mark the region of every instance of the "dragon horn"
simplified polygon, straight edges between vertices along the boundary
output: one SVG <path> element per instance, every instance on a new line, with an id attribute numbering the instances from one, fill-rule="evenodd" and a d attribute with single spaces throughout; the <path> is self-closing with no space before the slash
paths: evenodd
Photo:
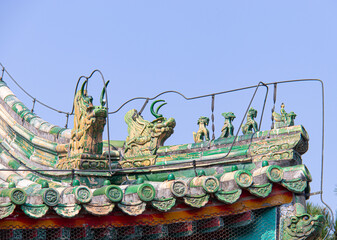
<path id="1" fill-rule="evenodd" d="M 158 114 L 159 109 L 163 106 L 167 104 L 164 100 L 158 100 L 154 101 L 151 105 L 150 109 L 151 113 L 154 117 L 159 118 L 163 116 L 162 114 Z M 155 104 L 159 102 L 165 102 L 162 104 L 154 111 L 154 109 L 153 109 Z"/>
<path id="2" fill-rule="evenodd" d="M 108 80 L 105 85 L 103 89 L 102 90 L 101 94 L 100 99 L 101 106 L 104 106 L 106 104 L 104 100 L 106 89 L 110 81 Z"/>
<path id="3" fill-rule="evenodd" d="M 83 82 L 80 92 L 81 90 L 81 96 L 84 97 L 84 90 L 86 83 L 87 85 L 88 80 L 85 80 L 84 83 Z"/>

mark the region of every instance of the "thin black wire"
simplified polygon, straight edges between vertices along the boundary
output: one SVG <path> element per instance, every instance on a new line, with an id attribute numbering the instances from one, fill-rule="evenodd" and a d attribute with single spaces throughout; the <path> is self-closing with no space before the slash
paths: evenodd
<path id="1" fill-rule="evenodd" d="M 274 84 L 273 99 L 273 107 L 271 111 L 272 111 L 271 118 L 272 122 L 271 129 L 275 128 L 274 127 L 274 118 L 273 114 L 275 110 L 275 106 L 277 98 L 277 84 Z"/>
<path id="2" fill-rule="evenodd" d="M 185 99 L 186 100 L 193 100 L 203 98 L 210 97 L 213 95 L 219 95 L 234 92 L 248 89 L 255 88 L 256 88 L 257 85 L 251 85 L 253 86 L 244 87 L 231 90 L 213 93 L 208 94 L 204 95 L 201 95 L 193 97 L 187 97 L 181 93 L 177 91 L 169 90 L 171 91 L 165 91 L 160 93 L 153 97 L 137 97 L 130 99 L 126 101 L 118 108 L 114 111 L 108 113 L 111 114 L 113 114 L 118 112 L 119 111 L 127 104 L 133 101 L 138 100 L 144 100 L 148 99 L 149 100 L 153 100 L 157 98 L 162 95 L 170 93 L 174 93 L 179 95 Z M 273 83 L 271 83 L 266 84 L 269 85 Z"/>
<path id="3" fill-rule="evenodd" d="M 211 111 L 212 115 L 211 113 L 212 127 L 212 140 L 215 140 L 215 131 L 214 116 L 214 111 L 215 97 L 216 96 L 212 95 L 211 107 Z"/>
<path id="4" fill-rule="evenodd" d="M 1 79 L 0 80 L 2 81 L 4 74 L 5 68 L 3 66 L 2 71 Z M 0 64 L 1 64 L 1 63 L 0 62 Z"/>
<path id="5" fill-rule="evenodd" d="M 123 175 L 123 172 L 127 173 L 135 173 L 139 170 L 149 170 L 146 172 L 151 172 L 151 168 L 157 167 L 155 166 L 154 166 L 137 167 L 137 170 L 133 168 L 115 169 L 111 169 L 111 165 L 109 170 L 76 170 L 76 172 L 107 172 L 122 173 Z M 247 108 L 245 113 L 242 119 L 240 126 L 242 125 L 248 112 L 257 92 L 257 91 L 260 86 L 264 86 L 268 89 L 268 85 L 261 82 L 259 84 L 255 86 L 256 88 Z M 227 154 L 223 157 L 217 158 L 212 159 L 212 161 L 216 160 L 220 160 L 226 158 L 230 153 L 235 143 L 237 138 L 240 131 L 240 128 L 238 128 L 236 135 Z M 62 172 L 71 171 L 73 170 L 60 169 L 48 170 L 37 170 L 37 169 L 33 171 L 58 171 Z M 164 166 L 171 166 L 180 165 L 182 164 L 178 162 L 176 163 L 167 164 Z M 264 106 L 266 103 L 268 91 L 266 91 L 266 93 L 264 101 Z M 210 160 L 200 160 L 197 162 L 200 162 L 204 163 Z M 13 155 L 12 157 L 20 162 L 22 162 L 16 158 Z M 7 169 L 8 171 L 12 171 L 12 169 Z M 192 166 L 188 168 L 192 168 L 194 166 Z M 21 170 L 24 171 L 29 171 L 27 170 Z M 161 166 L 156 166 L 159 167 L 163 167 Z M 109 154 L 110 156 L 110 151 Z"/>
<path id="6" fill-rule="evenodd" d="M 103 75 L 101 71 L 97 69 L 93 71 L 92 72 L 88 77 L 86 76 L 82 76 L 78 79 L 75 90 L 74 97 L 76 96 L 77 91 L 79 83 L 82 78 L 84 78 L 88 81 L 87 86 L 89 82 L 89 80 L 96 72 L 99 73 L 102 79 L 105 92 L 105 98 L 107 113 L 109 109 L 108 102 L 108 93 L 105 80 Z M 109 115 L 107 115 L 107 128 L 108 146 L 108 150 L 109 172 L 112 176 L 114 173 L 112 172 L 111 165 L 111 161 L 110 146 L 117 150 L 110 142 L 109 119 Z M 74 112 L 74 104 L 73 102 L 73 107 L 71 112 L 70 114 L 71 116 Z M 68 113 L 67 115 L 67 120 L 68 118 Z"/>
<path id="7" fill-rule="evenodd" d="M 2 64 L 1 62 L 0 65 L 2 68 L 15 84 L 28 96 L 33 100 L 36 99 L 36 103 L 37 102 L 45 107 L 50 109 L 59 113 L 65 114 L 69 114 L 67 112 L 60 110 L 59 110 L 48 105 L 40 101 L 34 97 L 30 94 L 22 87 L 18 83 L 10 74 L 5 68 Z"/>
<path id="8" fill-rule="evenodd" d="M 321 83 L 322 95 L 322 147 L 321 170 L 321 193 L 320 195 L 321 201 L 328 209 L 331 213 L 333 220 L 334 216 L 333 212 L 329 206 L 325 202 L 323 198 L 323 185 L 324 163 L 324 104 L 324 84 L 322 80 L 318 79 L 299 79 L 295 80 L 290 80 L 274 82 L 263 84 L 265 86 L 273 84 L 279 84 L 299 82 L 317 81 Z M 208 97 L 214 95 L 218 95 L 233 92 L 239 91 L 252 88 L 257 88 L 260 84 L 259 85 L 255 85 L 236 89 L 203 95 L 189 98 L 185 96 L 179 92 L 175 91 L 167 91 L 160 93 L 153 98 L 139 97 L 134 98 L 129 100 L 125 102 L 116 110 L 108 113 L 109 114 L 113 114 L 119 111 L 123 107 L 127 104 L 132 101 L 141 99 L 148 100 L 152 100 L 164 94 L 171 93 L 175 93 L 181 96 L 186 100 L 191 100 Z M 60 110 L 54 108 L 42 102 L 35 98 L 27 92 L 24 88 L 20 86 L 5 68 L 0 62 L 2 69 L 2 78 L 5 71 L 7 74 L 18 87 L 28 96 L 47 108 L 48 108 L 59 113 L 62 113 L 66 115 L 72 115 L 74 108 L 72 109 L 72 113 L 70 113 Z M 103 78 L 103 74 L 98 70 L 94 70 L 89 78 L 96 72 L 96 71 L 100 73 Z M 109 132 L 108 135 L 109 155 L 110 157 L 110 145 Z M 110 163 L 109 165 L 109 172 L 112 173 Z M 330 229 L 324 239 L 327 237 L 331 229 Z M 76 91 L 78 86 L 79 80 L 76 85 Z M 43 171 L 52 171 L 50 170 L 40 170 Z M 106 102 L 107 100 L 107 93 L 106 91 Z M 12 169 L 8 169 L 7 171 L 12 171 Z M 1 169 L 0 171 L 7 170 L 5 169 Z M 86 76 L 81 76 L 80 79 Z M 109 163 L 111 160 L 109 156 Z M 107 110 L 108 108 L 108 102 L 107 104 Z M 60 169 L 56 171 L 61 171 Z M 106 121 L 109 122 L 109 120 Z M 261 126 L 261 120 L 260 123 Z"/>
<path id="9" fill-rule="evenodd" d="M 334 225 L 333 227 L 334 221 L 334 214 L 332 210 L 328 204 L 324 201 L 323 196 L 323 185 L 324 177 L 323 179 L 324 173 L 324 137 L 325 119 L 325 113 L 324 108 L 325 110 L 324 101 L 324 84 L 322 80 L 318 80 L 321 84 L 322 106 L 322 153 L 321 172 L 321 180 L 320 199 L 322 203 L 326 206 L 331 213 L 332 222 L 331 220 L 330 224 L 331 223 L 329 230 L 323 240 L 325 240 L 328 236 L 330 233 L 330 231 L 334 229 Z"/>

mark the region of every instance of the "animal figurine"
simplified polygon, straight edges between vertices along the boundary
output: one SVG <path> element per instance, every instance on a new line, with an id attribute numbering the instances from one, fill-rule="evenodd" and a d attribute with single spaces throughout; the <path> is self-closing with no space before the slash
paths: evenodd
<path id="1" fill-rule="evenodd" d="M 167 119 L 157 112 L 165 103 L 159 106 L 156 111 L 153 108 L 155 103 L 164 101 L 162 100 L 157 100 L 152 104 L 150 109 L 152 114 L 157 118 L 151 122 L 143 119 L 141 115 L 134 109 L 127 112 L 124 118 L 128 126 L 128 132 L 129 134 L 126 140 L 124 152 L 124 157 L 128 158 L 133 157 L 140 155 L 146 156 L 147 155 L 155 155 L 158 148 L 164 144 L 165 140 L 170 137 L 176 124 L 175 119 L 171 118 Z"/>
<path id="2" fill-rule="evenodd" d="M 87 95 L 85 88 L 87 81 L 85 81 L 82 86 L 80 91 L 76 93 L 74 101 L 74 127 L 71 131 L 70 151 L 71 155 L 82 153 L 93 154 L 102 154 L 102 149 L 103 145 L 102 140 L 102 135 L 105 124 L 106 124 L 107 110 L 104 106 L 105 105 L 104 98 L 105 92 L 105 88 L 103 88 L 100 99 L 101 105 L 99 106 L 94 106 L 92 97 Z M 107 82 L 106 85 L 107 86 L 109 82 Z"/>
<path id="3" fill-rule="evenodd" d="M 105 90 L 109 82 L 107 82 L 101 93 L 100 101 L 101 105 L 99 106 L 94 106 L 92 96 L 89 96 L 85 88 L 88 81 L 86 79 L 81 88 L 76 94 L 74 100 L 74 126 L 71 132 L 71 137 L 69 145 L 67 144 L 61 144 L 57 145 L 57 149 L 64 151 L 69 147 L 68 156 L 59 159 L 59 160 L 55 167 L 62 169 L 82 169 L 91 168 L 91 166 L 95 166 L 97 168 L 103 169 L 107 167 L 107 163 L 106 156 L 103 155 L 103 148 L 102 135 L 104 127 L 106 123 L 107 114 L 107 110 L 104 99 L 105 94 Z"/>
<path id="4" fill-rule="evenodd" d="M 284 108 L 285 106 L 283 102 L 281 105 L 281 109 L 280 111 L 281 115 L 275 112 L 272 113 L 274 120 L 275 120 L 274 129 L 276 129 L 284 127 L 294 126 L 294 119 L 295 119 L 297 115 L 293 112 L 287 113 L 286 112 Z"/>
<path id="5" fill-rule="evenodd" d="M 221 130 L 222 134 L 221 132 L 220 138 L 225 138 L 233 136 L 234 128 L 232 122 L 236 117 L 233 112 L 224 112 L 226 113 L 222 113 L 222 115 L 225 119 L 224 125 Z"/>
<path id="6" fill-rule="evenodd" d="M 255 133 L 256 132 L 258 131 L 257 123 L 254 119 L 257 115 L 257 110 L 256 110 L 251 107 L 248 112 L 247 115 L 247 122 L 243 125 L 242 126 L 242 131 L 244 135 L 253 133 L 253 129 Z"/>
<path id="7" fill-rule="evenodd" d="M 195 133 L 194 131 L 193 133 L 193 138 L 196 144 L 197 143 L 204 141 L 208 141 L 210 140 L 209 135 L 209 131 L 206 127 L 209 123 L 209 118 L 207 117 L 200 117 L 198 120 L 197 124 L 199 125 L 199 130 Z"/>

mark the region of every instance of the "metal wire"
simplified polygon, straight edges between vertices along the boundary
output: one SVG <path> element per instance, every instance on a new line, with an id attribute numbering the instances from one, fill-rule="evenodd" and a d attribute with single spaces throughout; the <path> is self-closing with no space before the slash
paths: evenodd
<path id="1" fill-rule="evenodd" d="M 3 79 L 5 68 L 3 66 L 2 70 L 1 79 L 0 78 L 1 82 Z"/>
<path id="2" fill-rule="evenodd" d="M 154 166 L 138 167 L 136 171 L 134 168 L 115 169 L 111 169 L 111 165 L 108 170 L 76 170 L 76 172 L 108 172 L 116 174 L 117 173 L 124 175 L 127 173 L 137 173 L 137 170 L 143 170 L 142 173 L 147 172 L 154 172 L 150 169 L 153 168 L 160 168 L 163 166 Z M 254 87 L 256 88 L 247 108 L 245 113 L 242 119 L 240 126 L 242 125 L 244 121 L 250 107 L 254 99 L 256 94 L 259 87 L 262 86 L 266 87 L 267 91 L 266 92 L 264 101 L 264 105 L 265 106 L 267 98 L 268 90 L 268 85 L 261 82 L 259 84 Z M 226 158 L 230 153 L 235 143 L 239 133 L 240 129 L 241 128 L 239 128 L 234 139 L 228 152 L 224 157 L 219 158 L 215 158 L 212 160 L 222 160 Z M 73 170 L 60 169 L 48 170 L 39 170 L 35 169 L 34 171 L 46 171 L 44 172 L 53 171 L 68 172 Z M 181 165 L 181 163 L 171 163 L 169 164 L 164 165 L 166 166 L 170 166 Z M 206 163 L 210 160 L 200 160 L 197 162 Z M 12 169 L 0 169 L 0 171 L 6 170 L 8 171 L 12 171 Z M 193 168 L 193 161 L 191 161 L 191 166 L 187 168 Z M 12 156 L 16 161 L 22 162 L 21 161 L 13 156 Z M 211 164 L 212 165 L 218 165 L 224 163 L 222 162 L 223 163 L 219 163 Z M 24 169 L 21 171 L 30 171 L 28 170 L 24 170 Z M 164 172 L 167 170 L 162 170 L 160 171 Z M 109 157 L 110 155 L 110 150 L 109 152 Z M 228 162 L 228 161 L 225 160 L 223 161 Z M 260 115 L 263 116 L 263 114 Z M 262 120 L 261 118 L 260 121 Z"/>
<path id="3" fill-rule="evenodd" d="M 81 79 L 84 78 L 88 81 L 88 84 L 91 78 L 95 73 L 99 73 L 102 79 L 105 92 L 105 98 L 107 113 L 109 109 L 108 100 L 108 93 L 106 85 L 106 82 L 102 73 L 100 70 L 97 69 L 93 71 L 92 72 L 89 76 L 83 76 L 79 77 L 79 78 L 76 85 L 74 96 L 75 97 L 77 92 L 78 86 Z M 117 150 L 110 142 L 110 138 L 109 115 L 107 115 L 107 128 L 108 146 L 108 151 L 109 171 L 111 175 L 115 174 L 112 172 L 111 165 L 111 161 L 110 146 Z M 74 114 L 74 104 L 73 102 L 73 107 L 71 112 L 70 115 Z M 67 122 L 68 120 L 68 113 L 67 115 Z"/>
<path id="4" fill-rule="evenodd" d="M 212 124 L 212 140 L 215 140 L 215 131 L 214 116 L 214 107 L 215 97 L 216 96 L 212 95 L 211 111 L 212 112 L 211 116 Z"/>
<path id="5" fill-rule="evenodd" d="M 6 73 L 15 84 L 29 97 L 33 100 L 35 99 L 36 101 L 37 102 L 45 107 L 50 109 L 51 110 L 55 111 L 59 113 L 65 114 L 69 114 L 67 112 L 60 110 L 59 110 L 48 105 L 42 102 L 34 97 L 30 94 L 22 87 L 18 83 L 5 68 L 2 64 L 1 62 L 0 65 L 2 68 L 2 70 L 6 72 Z"/>
<path id="6" fill-rule="evenodd" d="M 324 164 L 324 117 L 325 113 L 324 106 L 324 84 L 322 80 L 318 79 L 298 79 L 296 80 L 292 80 L 280 81 L 268 83 L 264 83 L 260 82 L 258 85 L 254 85 L 246 87 L 225 91 L 203 95 L 193 97 L 189 98 L 185 96 L 179 92 L 175 91 L 167 91 L 160 93 L 154 97 L 150 98 L 146 97 L 139 97 L 133 98 L 125 102 L 116 110 L 108 113 L 108 114 L 112 114 L 116 113 L 127 104 L 135 100 L 143 99 L 147 101 L 152 100 L 164 94 L 171 93 L 175 93 L 181 96 L 186 100 L 191 100 L 213 96 L 233 92 L 254 88 L 256 88 L 253 97 L 255 97 L 256 92 L 258 88 L 261 84 L 266 86 L 274 84 L 274 89 L 276 89 L 276 84 L 282 84 L 300 82 L 304 82 L 315 81 L 321 83 L 322 107 L 322 142 L 321 165 L 321 184 L 320 199 L 322 203 L 326 206 L 331 213 L 332 219 L 332 223 L 334 220 L 334 216 L 333 212 L 329 206 L 325 202 L 323 198 L 323 186 Z M 43 106 L 59 113 L 65 114 L 67 116 L 72 115 L 74 110 L 74 105 L 71 113 L 56 109 L 46 104 L 35 98 L 31 95 L 22 87 L 15 80 L 0 62 L 0 66 L 2 67 L 2 78 L 4 73 L 5 72 L 16 85 L 28 96 Z M 89 77 L 81 76 L 77 82 L 75 94 L 77 90 L 79 81 L 82 77 L 89 78 L 96 72 L 100 73 L 105 85 L 103 74 L 99 70 L 95 70 Z M 111 162 L 110 155 L 110 147 L 109 126 L 108 128 L 108 134 L 109 156 L 109 162 Z M 111 174 L 117 171 L 117 169 L 111 170 L 111 164 L 109 164 L 109 170 L 108 170 Z M 329 231 L 324 239 L 326 239 L 329 234 L 331 229 L 334 229 L 331 225 Z M 12 169 L 0 169 L 0 171 L 12 171 Z M 106 98 L 107 108 L 108 110 L 107 92 L 106 90 Z M 33 170 L 36 171 L 55 171 L 53 170 Z M 230 150 L 226 156 L 229 154 L 235 141 L 234 140 Z M 58 170 L 54 169 L 57 171 L 72 171 L 70 170 Z M 119 169 L 120 172 L 127 170 L 128 169 Z M 109 121 L 109 117 L 107 117 L 107 125 Z M 262 116 L 264 111 L 264 107 L 263 106 Z M 261 125 L 261 121 L 260 120 L 259 130 Z M 95 170 L 94 171 L 100 172 L 102 171 Z M 252 97 L 249 106 L 253 99 Z M 276 99 L 276 93 L 274 97 Z M 174 163 L 169 165 L 175 165 Z M 146 166 L 141 168 L 147 168 Z M 32 171 L 31 169 L 26 171 Z M 104 171 L 108 172 L 106 170 L 101 170 Z M 246 110 L 245 117 L 247 113 Z M 89 170 L 92 172 L 94 170 Z M 235 138 L 236 140 L 237 134 Z M 78 172 L 79 170 L 75 170 Z M 84 170 L 80 170 L 82 172 Z"/>
<path id="7" fill-rule="evenodd" d="M 139 110 L 139 115 L 141 115 L 141 114 L 145 108 L 149 101 L 149 99 L 147 98 L 142 107 L 140 111 Z"/>
<path id="8" fill-rule="evenodd" d="M 33 103 L 31 111 L 33 113 L 34 112 L 35 102 L 36 104 L 36 99 L 34 97 L 33 102 Z"/>
<path id="9" fill-rule="evenodd" d="M 275 128 L 274 127 L 274 119 L 273 114 L 275 110 L 275 106 L 277 97 L 277 85 L 275 82 L 274 86 L 273 97 L 273 106 L 271 112 L 272 112 L 271 117 L 272 122 L 271 129 Z"/>

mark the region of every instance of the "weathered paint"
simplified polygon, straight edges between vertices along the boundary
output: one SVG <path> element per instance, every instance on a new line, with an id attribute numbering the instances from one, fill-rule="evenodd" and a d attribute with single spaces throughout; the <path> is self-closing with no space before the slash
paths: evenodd
<path id="1" fill-rule="evenodd" d="M 6 218 L 6 221 L 0 221 L 0 228 L 5 229 L 10 229 L 13 225 L 13 224 L 19 228 L 26 228 L 29 226 L 39 227 L 48 226 L 62 227 L 60 226 L 76 227 L 80 227 L 86 224 L 94 228 L 95 226 L 110 225 L 118 227 L 125 226 L 148 225 L 152 226 L 160 224 L 165 224 L 177 222 L 204 219 L 217 216 L 223 216 L 242 213 L 247 211 L 281 205 L 292 202 L 292 194 L 282 188 L 278 187 L 278 190 L 274 190 L 270 197 L 262 199 L 252 199 L 249 194 L 243 192 L 243 196 L 239 202 L 229 205 L 220 204 L 216 202 L 213 202 L 198 210 L 187 208 L 184 204 L 177 206 L 182 210 L 163 213 L 154 212 L 150 210 L 145 212 L 139 216 L 129 216 L 120 212 L 111 215 L 96 217 L 91 217 L 87 215 L 81 215 L 77 217 L 69 219 L 65 219 L 61 217 L 51 216 L 45 219 L 32 219 L 27 217 L 21 213 L 16 213 L 18 217 L 10 216 Z"/>

